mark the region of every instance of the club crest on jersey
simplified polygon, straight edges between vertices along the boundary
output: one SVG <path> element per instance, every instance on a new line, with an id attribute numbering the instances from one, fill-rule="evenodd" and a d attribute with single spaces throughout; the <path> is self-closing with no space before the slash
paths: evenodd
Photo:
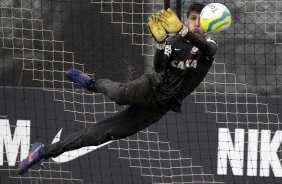
<path id="1" fill-rule="evenodd" d="M 191 50 L 190 54 L 195 56 L 196 55 L 199 53 L 199 50 L 195 45 Z"/>

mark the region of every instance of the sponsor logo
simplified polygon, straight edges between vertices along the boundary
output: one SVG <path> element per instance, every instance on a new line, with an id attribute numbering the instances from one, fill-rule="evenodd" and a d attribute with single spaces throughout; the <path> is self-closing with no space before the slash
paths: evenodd
<path id="1" fill-rule="evenodd" d="M 0 166 L 4 166 L 4 155 L 6 155 L 8 166 L 15 166 L 18 158 L 18 154 L 20 154 L 20 160 L 22 160 L 29 156 L 29 163 L 30 161 L 30 157 L 32 157 L 32 154 L 29 155 L 30 141 L 30 131 L 31 125 L 30 120 L 17 120 L 16 127 L 15 125 L 14 133 L 12 133 L 10 123 L 8 119 L 0 119 Z M 85 147 L 75 150 L 63 153 L 63 154 L 55 158 L 52 158 L 53 161 L 60 163 L 68 162 L 86 154 L 93 151 L 98 149 L 112 142 L 114 142 L 110 141 L 105 143 L 98 146 L 93 146 Z M 54 143 L 61 140 L 60 139 L 62 128 L 54 138 L 52 143 Z"/>
<path id="2" fill-rule="evenodd" d="M 65 152 L 57 157 L 55 158 L 51 158 L 54 162 L 61 163 L 63 163 L 68 162 L 84 155 L 94 151 L 114 141 L 110 141 L 108 142 L 107 142 L 98 146 L 90 146 L 81 148 L 76 150 Z M 59 130 L 59 131 L 55 137 L 52 142 L 53 143 L 60 141 L 60 139 L 63 128 Z"/>
<path id="3" fill-rule="evenodd" d="M 187 60 L 186 63 L 185 63 L 187 68 L 188 68 L 192 67 L 196 69 L 197 67 L 197 60 L 194 60 L 190 59 L 192 60 Z"/>
<path id="4" fill-rule="evenodd" d="M 197 60 L 187 60 L 186 62 L 182 61 L 173 60 L 171 63 L 171 66 L 177 68 L 184 70 L 187 68 L 188 68 L 192 67 L 196 69 L 197 67 Z"/>
<path id="5" fill-rule="evenodd" d="M 243 129 L 237 129 L 231 134 L 234 134 L 234 142 L 232 139 L 230 131 L 228 128 L 219 128 L 218 133 L 218 145 L 217 168 L 217 175 L 227 175 L 228 161 L 232 171 L 233 175 L 242 176 L 243 174 L 249 176 L 253 176 L 270 177 L 270 170 L 272 169 L 274 177 L 282 177 L 282 169 L 281 165 L 280 160 L 277 154 L 282 141 L 282 131 L 280 130 L 276 131 L 271 140 L 271 135 L 275 132 L 271 132 L 271 130 L 260 130 L 260 134 L 258 129 L 248 129 L 248 133 Z M 245 134 L 248 135 L 248 139 L 245 141 Z"/>
<path id="6" fill-rule="evenodd" d="M 22 160 L 28 156 L 28 154 L 30 143 L 30 120 L 17 120 L 16 126 L 15 127 L 13 137 L 12 135 L 10 123 L 8 119 L 0 119 L 0 166 L 3 166 L 3 158 L 5 154 L 6 156 L 7 162 L 9 166 L 15 166 L 18 154 L 20 153 L 20 160 Z M 5 151 L 4 153 L 4 149 L 5 147 Z"/>
<path id="7" fill-rule="evenodd" d="M 219 175 L 254 176 L 267 177 L 271 176 L 271 171 L 274 177 L 282 177 L 282 168 L 279 155 L 278 154 L 282 141 L 282 130 L 278 130 L 274 131 L 268 130 L 248 129 L 248 130 L 237 128 L 231 131 L 227 128 L 218 128 L 217 167 L 217 174 Z M 8 119 L 0 119 L 0 166 L 15 166 L 18 159 L 22 160 L 28 156 L 30 144 L 30 135 L 31 125 L 30 120 L 17 120 L 16 125 L 11 125 Z M 85 147 L 75 150 L 66 152 L 53 159 L 52 160 L 58 163 L 68 162 L 94 151 L 112 142 L 112 141 L 96 146 Z M 51 143 L 57 142 L 61 140 L 61 135 L 63 128 L 57 134 Z M 11 127 L 15 127 L 12 130 Z M 4 157 L 6 161 L 4 163 Z"/>
<path id="8" fill-rule="evenodd" d="M 182 61 L 173 60 L 171 63 L 171 66 L 177 68 L 184 70 L 185 70 L 186 67 L 184 62 Z"/>

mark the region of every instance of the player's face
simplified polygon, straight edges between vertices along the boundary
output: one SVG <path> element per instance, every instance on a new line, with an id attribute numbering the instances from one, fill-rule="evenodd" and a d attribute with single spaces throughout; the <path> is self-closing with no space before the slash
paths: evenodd
<path id="1" fill-rule="evenodd" d="M 194 11 L 189 14 L 189 17 L 186 18 L 185 23 L 188 26 L 189 30 L 193 32 L 194 34 L 199 35 L 203 35 L 204 33 L 204 31 L 201 26 L 200 21 L 200 14 L 198 12 L 194 12 Z"/>

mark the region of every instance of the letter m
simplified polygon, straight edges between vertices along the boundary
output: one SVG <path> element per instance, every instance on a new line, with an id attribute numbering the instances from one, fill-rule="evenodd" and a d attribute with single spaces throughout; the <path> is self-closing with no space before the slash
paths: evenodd
<path id="1" fill-rule="evenodd" d="M 21 149 L 20 154 L 20 158 L 21 160 L 25 158 L 28 154 L 28 152 L 30 144 L 30 121 L 28 120 L 18 120 L 15 128 L 13 136 L 12 137 L 10 122 L 9 124 L 9 120 L 5 119 L 0 119 L 0 163 L 1 167 L 3 164 L 3 160 L 4 152 L 5 154 L 6 152 L 7 161 L 9 166 L 15 166 L 16 161 L 19 150 L 20 147 Z M 4 151 L 4 146 L 5 148 L 5 152 Z"/>

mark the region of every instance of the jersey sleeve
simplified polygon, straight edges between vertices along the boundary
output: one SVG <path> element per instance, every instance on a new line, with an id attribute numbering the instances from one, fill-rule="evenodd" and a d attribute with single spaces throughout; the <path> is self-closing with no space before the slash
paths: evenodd
<path id="1" fill-rule="evenodd" d="M 208 57 L 213 57 L 217 51 L 218 45 L 216 41 L 210 37 L 203 37 L 196 35 L 190 31 L 188 31 L 181 35 L 183 37 L 205 53 Z"/>
<path id="2" fill-rule="evenodd" d="M 154 57 L 154 70 L 158 73 L 162 72 L 164 70 L 169 59 L 164 53 L 166 51 L 164 50 L 157 49 Z"/>
<path id="3" fill-rule="evenodd" d="M 158 73 L 162 72 L 166 67 L 170 60 L 170 59 L 172 56 L 175 45 L 178 39 L 177 40 L 177 36 L 171 36 L 166 40 L 166 44 L 164 48 L 165 49 L 157 49 L 154 58 L 154 70 Z"/>

